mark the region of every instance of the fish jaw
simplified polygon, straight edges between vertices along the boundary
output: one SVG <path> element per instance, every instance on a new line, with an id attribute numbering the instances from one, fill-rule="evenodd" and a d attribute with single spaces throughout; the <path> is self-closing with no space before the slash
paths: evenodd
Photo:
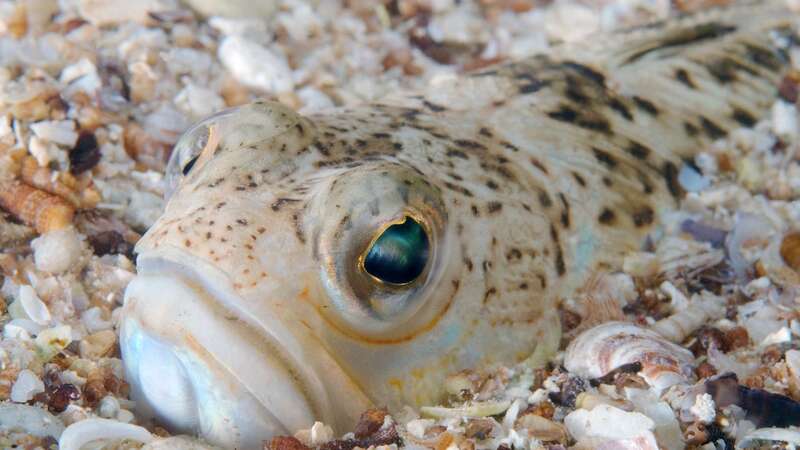
<path id="1" fill-rule="evenodd" d="M 200 262 L 189 269 L 172 254 L 169 260 L 144 254 L 139 259 L 139 274 L 131 283 L 126 292 L 120 343 L 127 378 L 131 386 L 132 397 L 142 415 L 153 419 L 175 432 L 198 434 L 212 443 L 228 448 L 262 448 L 264 440 L 311 426 L 317 419 L 336 424 L 332 404 L 342 401 L 337 391 L 352 391 L 345 377 L 334 373 L 341 370 L 331 363 L 324 349 L 316 349 L 312 361 L 291 332 L 277 317 L 263 319 L 258 323 L 252 323 L 236 309 L 237 297 L 218 273 L 211 273 Z M 363 408 L 369 404 L 355 392 L 345 409 Z M 320 372 L 327 374 L 324 380 L 319 377 Z"/>

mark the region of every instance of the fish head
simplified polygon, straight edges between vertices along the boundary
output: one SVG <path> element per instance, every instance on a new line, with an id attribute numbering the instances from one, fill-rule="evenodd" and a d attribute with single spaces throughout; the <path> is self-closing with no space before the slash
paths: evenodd
<path id="1" fill-rule="evenodd" d="M 442 190 L 415 164 L 385 155 L 363 154 L 341 160 L 325 156 L 323 149 L 341 140 L 331 132 L 323 133 L 315 122 L 273 102 L 258 102 L 220 113 L 191 127 L 177 143 L 167 169 L 168 201 L 163 215 L 136 246 L 138 274 L 127 289 L 121 331 L 121 348 L 127 377 L 140 412 L 179 432 L 196 433 L 221 446 L 258 449 L 271 435 L 288 434 L 322 420 L 340 430 L 352 427 L 362 410 L 375 404 L 395 408 L 436 391 L 441 383 L 430 381 L 426 371 L 442 373 L 442 350 L 453 346 L 467 331 L 456 319 L 442 320 L 456 297 L 458 273 L 463 265 Z M 397 384 L 413 376 L 417 382 L 398 396 Z"/>

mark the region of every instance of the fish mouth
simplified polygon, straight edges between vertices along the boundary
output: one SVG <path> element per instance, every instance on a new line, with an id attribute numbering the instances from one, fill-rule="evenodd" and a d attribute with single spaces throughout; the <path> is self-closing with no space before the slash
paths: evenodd
<path id="1" fill-rule="evenodd" d="M 325 387 L 309 365 L 292 335 L 276 317 L 260 318 L 257 324 L 243 310 L 241 301 L 223 275 L 194 261 L 191 266 L 176 258 L 139 256 L 139 273 L 126 290 L 120 342 L 125 371 L 138 412 L 144 416 L 154 418 L 174 432 L 197 434 L 214 444 L 229 448 L 262 448 L 264 441 L 281 434 L 292 434 L 295 430 L 309 427 L 316 420 L 330 420 L 331 409 Z"/>

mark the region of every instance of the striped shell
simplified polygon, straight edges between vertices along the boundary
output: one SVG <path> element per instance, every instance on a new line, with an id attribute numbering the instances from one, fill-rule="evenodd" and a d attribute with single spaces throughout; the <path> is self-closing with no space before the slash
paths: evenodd
<path id="1" fill-rule="evenodd" d="M 629 323 L 619 322 L 608 322 L 587 330 L 572 341 L 566 350 L 564 365 L 571 372 L 587 378 L 597 378 L 624 364 L 640 362 L 643 368 L 640 374 L 650 385 L 660 390 L 676 384 L 689 381 L 693 375 L 693 364 L 694 358 L 691 352 L 668 341 L 654 332 Z"/>
<path id="2" fill-rule="evenodd" d="M 26 224 L 33 227 L 40 233 L 66 228 L 71 224 L 75 211 L 75 207 L 62 198 L 21 182 L 15 181 L 0 184 L 0 207 L 5 209 Z"/>

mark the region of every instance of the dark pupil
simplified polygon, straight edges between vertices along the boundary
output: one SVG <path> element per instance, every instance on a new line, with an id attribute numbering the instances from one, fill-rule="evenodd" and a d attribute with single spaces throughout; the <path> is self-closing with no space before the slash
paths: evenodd
<path id="1" fill-rule="evenodd" d="M 196 162 L 199 156 L 200 155 L 197 155 L 187 162 L 184 166 L 182 170 L 182 172 L 184 176 L 188 174 L 189 173 Z"/>
<path id="2" fill-rule="evenodd" d="M 407 216 L 403 222 L 389 226 L 373 244 L 366 256 L 364 263 L 365 270 L 373 276 L 385 282 L 395 284 L 405 284 L 414 281 L 424 270 L 427 262 L 429 250 L 429 242 L 425 231 L 421 225 Z"/>

